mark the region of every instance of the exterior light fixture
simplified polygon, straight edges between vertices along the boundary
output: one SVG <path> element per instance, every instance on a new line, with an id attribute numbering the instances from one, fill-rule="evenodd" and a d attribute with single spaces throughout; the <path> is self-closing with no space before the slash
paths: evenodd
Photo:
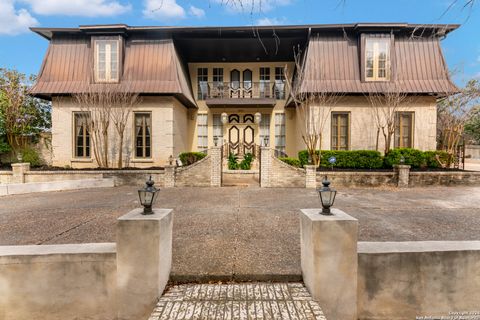
<path id="1" fill-rule="evenodd" d="M 263 140 L 264 140 L 264 147 L 267 147 L 269 144 L 269 136 L 267 136 L 269 135 L 265 136 Z"/>
<path id="2" fill-rule="evenodd" d="M 260 124 L 262 117 L 262 116 L 260 112 L 256 112 L 254 116 L 255 122 L 256 124 Z"/>
<path id="3" fill-rule="evenodd" d="M 322 209 L 321 214 L 324 215 L 332 215 L 330 208 L 334 203 L 337 191 L 336 190 L 329 187 L 330 183 L 330 182 L 327 178 L 327 176 L 325 176 L 322 182 L 322 187 L 317 189 L 322 205 Z"/>
<path id="4" fill-rule="evenodd" d="M 155 187 L 154 186 L 154 182 L 151 178 L 151 175 L 148 181 L 146 181 L 146 186 L 143 188 L 138 190 L 139 195 L 140 203 L 144 208 L 142 214 L 145 215 L 153 214 L 152 206 L 156 199 L 160 190 Z"/>
<path id="5" fill-rule="evenodd" d="M 213 140 L 214 142 L 214 146 L 217 146 L 218 144 L 218 136 L 214 136 Z"/>
<path id="6" fill-rule="evenodd" d="M 173 155 L 170 155 L 169 158 L 169 165 L 173 165 L 174 160 Z"/>
<path id="7" fill-rule="evenodd" d="M 223 112 L 221 115 L 221 120 L 222 124 L 227 124 L 228 122 L 228 117 L 227 113 Z"/>
<path id="8" fill-rule="evenodd" d="M 403 156 L 401 156 L 399 161 L 401 165 L 402 163 L 402 166 L 405 162 L 405 157 Z"/>

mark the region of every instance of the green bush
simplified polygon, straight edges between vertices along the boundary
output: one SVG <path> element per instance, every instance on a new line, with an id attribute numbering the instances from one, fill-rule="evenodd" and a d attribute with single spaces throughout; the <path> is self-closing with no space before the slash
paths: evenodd
<path id="1" fill-rule="evenodd" d="M 384 158 L 384 163 L 385 167 L 390 168 L 397 164 L 401 164 L 401 157 L 405 158 L 403 164 L 412 166 L 412 168 L 423 168 L 427 166 L 425 154 L 421 151 L 416 149 L 408 148 L 397 148 L 389 151 Z"/>
<path id="2" fill-rule="evenodd" d="M 380 152 L 371 150 L 323 150 L 321 153 L 321 159 L 320 163 L 321 167 L 332 167 L 332 164 L 329 163 L 329 158 L 333 156 L 337 159 L 333 165 L 333 167 L 341 168 L 366 169 L 375 169 L 382 168 L 383 164 L 383 160 Z M 307 150 L 303 150 L 298 153 L 298 155 L 301 166 L 308 164 L 308 154 Z"/>
<path id="3" fill-rule="evenodd" d="M 184 152 L 179 155 L 179 158 L 183 165 L 188 166 L 186 165 L 190 165 L 202 159 L 206 156 L 206 154 L 201 152 Z"/>
<path id="4" fill-rule="evenodd" d="M 21 151 L 22 157 L 22 162 L 29 162 L 31 167 L 38 167 L 42 165 L 42 161 L 38 153 L 35 149 L 28 147 Z"/>
<path id="5" fill-rule="evenodd" d="M 292 166 L 297 167 L 301 167 L 301 163 L 299 159 L 287 157 L 283 157 L 278 159 Z"/>
<path id="6" fill-rule="evenodd" d="M 6 154 L 6 153 L 10 152 L 11 149 L 8 143 L 7 143 L 0 138 L 0 155 L 2 154 Z"/>
<path id="7" fill-rule="evenodd" d="M 238 160 L 238 156 L 232 153 L 230 153 L 228 159 L 228 169 L 231 170 L 237 170 L 239 167 Z"/>
<path id="8" fill-rule="evenodd" d="M 451 157 L 447 152 L 443 151 L 425 151 L 424 153 L 426 164 L 427 167 L 432 168 L 441 168 L 442 166 L 438 160 L 437 155 L 441 162 L 445 164 L 450 162 L 449 159 Z"/>
<path id="9" fill-rule="evenodd" d="M 249 153 L 248 153 L 244 155 L 244 159 L 240 162 L 239 167 L 242 170 L 250 170 L 251 168 L 251 163 L 252 163 L 254 158 L 253 154 Z"/>

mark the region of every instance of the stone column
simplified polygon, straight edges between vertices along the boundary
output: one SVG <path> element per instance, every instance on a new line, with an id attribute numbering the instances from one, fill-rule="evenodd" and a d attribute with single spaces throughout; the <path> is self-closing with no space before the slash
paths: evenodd
<path id="1" fill-rule="evenodd" d="M 30 171 L 30 163 L 14 163 L 10 166 L 12 166 L 12 174 L 13 172 L 12 179 L 11 183 L 25 183 L 25 173 L 29 171 Z"/>
<path id="2" fill-rule="evenodd" d="M 211 158 L 211 186 L 214 187 L 221 187 L 222 173 L 222 156 L 221 147 L 217 146 L 213 146 L 209 151 L 209 154 Z"/>
<path id="3" fill-rule="evenodd" d="M 314 299 L 319 302 L 328 319 L 357 320 L 357 245 L 358 221 L 340 210 L 331 208 L 333 215 L 327 216 L 320 214 L 321 209 L 301 209 L 301 266 L 304 283 Z"/>
<path id="4" fill-rule="evenodd" d="M 168 282 L 172 260 L 172 236 L 173 214 L 171 209 L 154 209 L 154 214 L 146 215 L 141 214 L 143 207 L 132 211 L 118 219 L 117 226 L 117 284 L 118 320 L 128 320 L 147 319 Z"/>
<path id="5" fill-rule="evenodd" d="M 305 165 L 306 175 L 306 188 L 316 188 L 316 168 L 318 168 L 314 165 Z"/>
<path id="6" fill-rule="evenodd" d="M 268 147 L 262 146 L 261 149 L 260 170 L 260 186 L 263 187 L 270 187 L 270 178 L 271 172 L 272 158 L 271 149 Z"/>
<path id="7" fill-rule="evenodd" d="M 409 175 L 411 166 L 409 165 L 394 165 L 394 168 L 397 173 L 398 179 L 398 185 L 396 185 L 400 188 L 407 188 L 409 185 Z"/>
<path id="8" fill-rule="evenodd" d="M 175 170 L 176 166 L 174 165 L 167 165 L 165 166 L 164 181 L 164 187 L 166 188 L 175 187 Z"/>

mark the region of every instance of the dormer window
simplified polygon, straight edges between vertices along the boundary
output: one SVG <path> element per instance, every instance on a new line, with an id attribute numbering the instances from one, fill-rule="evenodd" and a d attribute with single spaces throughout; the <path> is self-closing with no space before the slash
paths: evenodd
<path id="1" fill-rule="evenodd" d="M 119 82 L 119 72 L 120 40 L 117 38 L 114 39 L 95 39 L 94 42 L 95 53 L 94 56 L 95 61 L 94 62 L 95 82 Z"/>
<path id="2" fill-rule="evenodd" d="M 390 51 L 391 41 L 390 37 L 366 37 L 364 43 L 365 47 L 364 54 L 365 77 L 365 81 L 389 81 L 391 73 L 390 56 Z"/>

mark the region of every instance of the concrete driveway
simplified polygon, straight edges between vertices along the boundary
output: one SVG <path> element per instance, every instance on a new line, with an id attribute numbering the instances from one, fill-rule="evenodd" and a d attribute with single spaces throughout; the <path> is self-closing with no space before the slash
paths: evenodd
<path id="1" fill-rule="evenodd" d="M 174 208 L 174 257 L 172 274 L 174 279 L 185 281 L 207 279 L 300 280 L 300 258 L 298 208 L 319 207 L 318 197 L 314 190 L 300 189 L 233 188 L 185 188 L 163 189 L 157 201 L 157 207 Z M 360 241 L 454 240 L 480 240 L 480 187 L 440 187 L 435 188 L 393 189 L 340 189 L 335 206 L 342 209 L 360 221 Z M 0 198 L 0 245 L 99 242 L 115 241 L 115 219 L 138 206 L 136 187 L 124 187 L 10 196 Z"/>

